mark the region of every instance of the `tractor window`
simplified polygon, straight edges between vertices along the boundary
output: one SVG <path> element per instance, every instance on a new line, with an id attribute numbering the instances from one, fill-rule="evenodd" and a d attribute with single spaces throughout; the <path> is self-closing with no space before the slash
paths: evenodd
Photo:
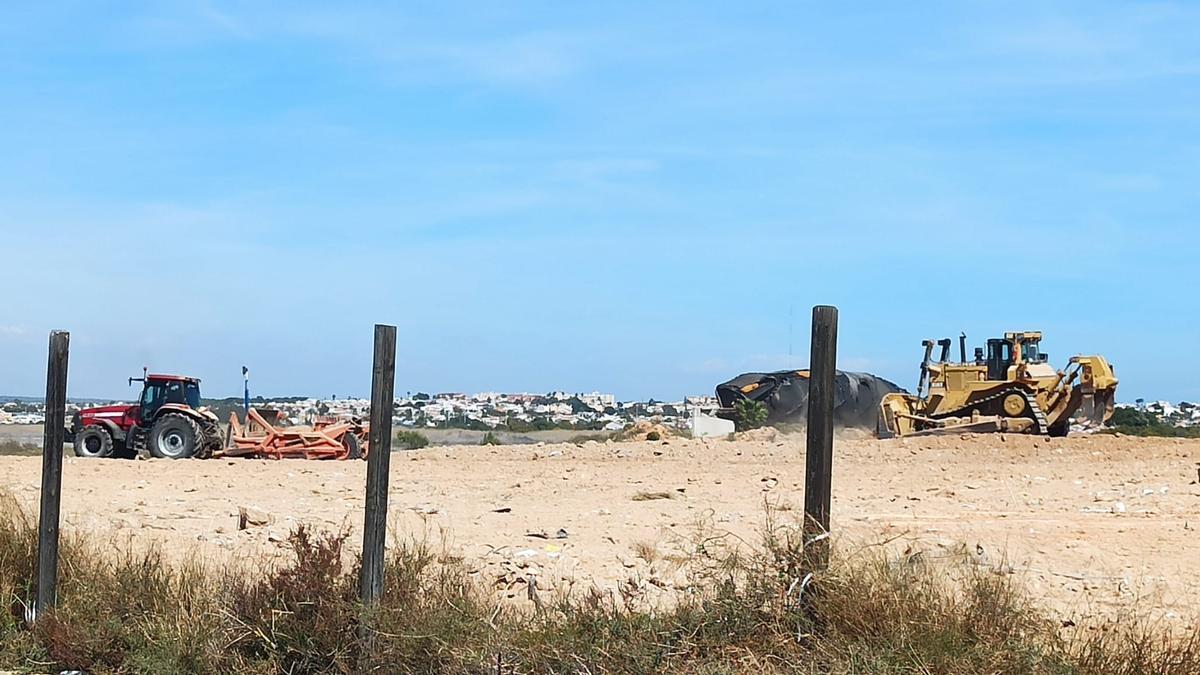
<path id="1" fill-rule="evenodd" d="M 164 385 L 157 383 L 147 383 L 143 392 L 142 399 L 141 412 L 143 419 L 149 419 L 166 401 L 166 393 Z"/>
<path id="2" fill-rule="evenodd" d="M 201 407 L 200 398 L 200 393 L 198 384 L 194 382 L 188 382 L 185 386 L 186 401 L 188 406 L 194 409 Z"/>
<path id="3" fill-rule="evenodd" d="M 186 402 L 183 389 L 183 383 L 176 381 L 167 384 L 167 395 L 166 399 L 168 403 L 177 404 L 185 404 Z"/>

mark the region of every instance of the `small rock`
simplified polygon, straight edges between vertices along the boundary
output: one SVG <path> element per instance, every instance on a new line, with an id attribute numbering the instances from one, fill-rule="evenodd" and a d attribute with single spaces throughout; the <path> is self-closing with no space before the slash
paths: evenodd
<path id="1" fill-rule="evenodd" d="M 238 530 L 244 530 L 251 526 L 263 526 L 271 524 L 274 519 L 270 514 L 260 509 L 250 507 L 238 506 Z"/>
<path id="2" fill-rule="evenodd" d="M 1125 513 L 1127 509 L 1125 503 L 1118 501 L 1113 504 L 1111 511 L 1118 514 Z"/>

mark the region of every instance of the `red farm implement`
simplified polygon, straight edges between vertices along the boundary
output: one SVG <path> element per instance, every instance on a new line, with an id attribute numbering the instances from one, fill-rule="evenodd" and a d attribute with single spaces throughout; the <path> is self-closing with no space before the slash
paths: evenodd
<path id="1" fill-rule="evenodd" d="M 276 427 L 254 408 L 250 408 L 244 424 L 238 422 L 237 414 L 231 412 L 228 439 L 222 455 L 277 459 L 293 458 L 302 459 L 349 459 L 366 458 L 368 451 L 367 426 L 356 420 L 318 420 L 311 429 L 288 429 Z"/>

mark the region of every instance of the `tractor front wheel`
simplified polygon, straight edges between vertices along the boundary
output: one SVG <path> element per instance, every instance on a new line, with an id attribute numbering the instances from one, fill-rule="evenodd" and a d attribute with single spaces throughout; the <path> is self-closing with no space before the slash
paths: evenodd
<path id="1" fill-rule="evenodd" d="M 148 450 L 153 457 L 168 459 L 182 459 L 192 457 L 196 452 L 201 431 L 195 421 L 181 414 L 169 413 L 159 418 L 150 430 L 148 441 Z"/>
<path id="2" fill-rule="evenodd" d="M 74 449 L 76 456 L 86 458 L 106 458 L 112 456 L 114 443 L 111 435 L 107 429 L 98 425 L 87 425 L 77 433 L 74 443 Z"/>

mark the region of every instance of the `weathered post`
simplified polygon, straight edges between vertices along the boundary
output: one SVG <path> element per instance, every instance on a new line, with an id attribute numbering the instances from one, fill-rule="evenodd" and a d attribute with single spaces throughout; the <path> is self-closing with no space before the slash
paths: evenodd
<path id="1" fill-rule="evenodd" d="M 37 587 L 33 615 L 34 619 L 56 605 L 61 487 L 69 345 L 69 332 L 57 330 L 50 333 L 45 402 L 45 409 L 37 565 Z"/>
<path id="2" fill-rule="evenodd" d="M 365 607 L 377 605 L 383 591 L 388 490 L 394 391 L 396 327 L 388 325 L 375 325 L 374 353 L 370 418 L 363 546 L 360 587 L 360 597 Z"/>
<path id="3" fill-rule="evenodd" d="M 836 372 L 837 324 L 838 311 L 836 307 L 822 305 L 813 308 L 807 431 L 807 445 L 805 487 L 804 550 L 805 572 L 821 571 L 828 567 L 830 547 L 829 534 L 830 523 L 834 393 Z"/>

